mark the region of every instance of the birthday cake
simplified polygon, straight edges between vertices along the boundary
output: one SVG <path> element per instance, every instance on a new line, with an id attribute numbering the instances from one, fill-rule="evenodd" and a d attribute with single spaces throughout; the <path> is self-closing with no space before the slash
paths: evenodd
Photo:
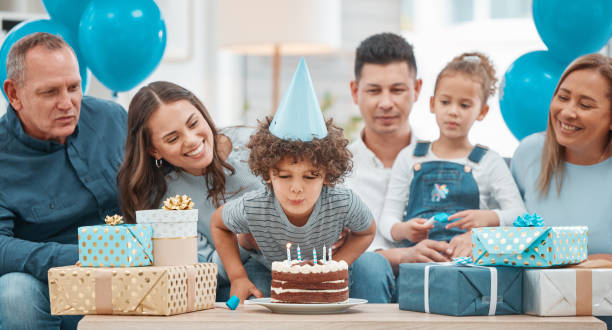
<path id="1" fill-rule="evenodd" d="M 317 303 L 337 303 L 347 301 L 349 297 L 348 284 L 348 264 L 344 261 L 319 261 L 315 264 L 314 260 L 298 261 L 290 261 L 272 262 L 272 269 L 271 294 L 271 301 L 279 303 L 300 303 L 304 304 Z"/>

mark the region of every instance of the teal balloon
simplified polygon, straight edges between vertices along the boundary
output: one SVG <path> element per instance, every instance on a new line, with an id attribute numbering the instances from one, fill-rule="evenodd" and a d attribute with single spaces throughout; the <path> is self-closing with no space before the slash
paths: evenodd
<path id="1" fill-rule="evenodd" d="M 52 20 L 62 23 L 72 31 L 76 36 L 82 14 L 91 0 L 41 0 L 47 12 Z"/>
<path id="2" fill-rule="evenodd" d="M 607 44 L 612 36 L 612 0 L 534 0 L 532 5 L 534 23 L 541 38 L 553 56 L 563 63 L 568 63 L 582 55 L 597 52 Z"/>
<path id="3" fill-rule="evenodd" d="M 502 116 L 511 133 L 519 140 L 533 133 L 546 130 L 548 118 L 548 112 L 554 91 L 559 80 L 564 70 L 564 65 L 560 62 L 547 51 L 534 51 L 522 55 L 513 62 L 506 71 L 502 79 L 499 101 Z"/>
<path id="4" fill-rule="evenodd" d="M 3 84 L 7 77 L 6 64 L 7 57 L 11 47 L 21 38 L 37 32 L 44 32 L 56 35 L 62 37 L 64 41 L 70 45 L 76 54 L 79 65 L 81 79 L 82 89 L 85 94 L 89 81 L 89 76 L 85 60 L 79 51 L 78 42 L 75 34 L 62 24 L 51 20 L 41 19 L 39 20 L 32 20 L 23 22 L 17 25 L 10 30 L 0 48 L 0 83 Z M 5 98 L 8 99 L 3 89 L 1 90 Z"/>
<path id="5" fill-rule="evenodd" d="M 85 10 L 81 18 L 78 36 L 81 49 L 90 69 L 99 81 L 114 92 L 131 90 L 151 74 L 161 61 L 166 45 L 166 26 L 159 9 L 153 0 L 92 0 Z"/>

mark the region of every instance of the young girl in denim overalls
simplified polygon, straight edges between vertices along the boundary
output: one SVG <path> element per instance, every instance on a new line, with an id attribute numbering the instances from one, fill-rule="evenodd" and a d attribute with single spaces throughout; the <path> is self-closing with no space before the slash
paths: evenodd
<path id="1" fill-rule="evenodd" d="M 453 247 L 453 237 L 463 234 L 470 228 L 511 224 L 514 219 L 525 212 L 524 204 L 505 161 L 496 153 L 480 145 L 472 146 L 467 138 L 474 121 L 483 119 L 488 111 L 487 98 L 495 93 L 495 73 L 487 57 L 479 53 L 466 53 L 455 58 L 441 71 L 437 78 L 434 93 L 430 100 L 430 111 L 435 114 L 441 136 L 433 143 L 422 141 L 401 151 L 394 163 L 384 206 L 380 227 L 383 235 L 400 246 L 412 246 L 425 239 L 450 242 Z M 472 254 L 470 244 L 463 244 L 463 249 L 457 249 L 447 257 Z M 449 214 L 448 218 L 437 216 L 441 213 Z M 436 221 L 426 221 L 435 216 Z"/>

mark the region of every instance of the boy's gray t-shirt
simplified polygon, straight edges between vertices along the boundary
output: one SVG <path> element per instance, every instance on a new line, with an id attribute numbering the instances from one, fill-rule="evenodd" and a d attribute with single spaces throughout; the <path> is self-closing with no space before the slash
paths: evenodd
<path id="1" fill-rule="evenodd" d="M 297 227 L 290 223 L 272 191 L 268 187 L 247 193 L 240 198 L 230 201 L 224 205 L 222 215 L 224 224 L 234 233 L 252 233 L 266 261 L 266 265 L 269 269 L 273 261 L 287 260 L 286 243 L 292 243 L 291 252 L 291 259 L 298 259 L 296 250 L 299 244 L 302 260 L 313 259 L 313 248 L 316 248 L 317 258 L 321 260 L 324 244 L 327 249 L 337 241 L 344 227 L 356 232 L 364 231 L 369 228 L 373 219 L 372 213 L 363 201 L 351 190 L 345 187 L 332 187 L 324 186 L 321 193 L 307 222 L 303 227 Z"/>

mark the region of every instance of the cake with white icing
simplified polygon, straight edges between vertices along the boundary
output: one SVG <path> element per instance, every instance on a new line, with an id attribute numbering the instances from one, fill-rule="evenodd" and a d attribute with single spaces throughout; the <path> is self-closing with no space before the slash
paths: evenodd
<path id="1" fill-rule="evenodd" d="M 349 297 L 348 284 L 348 265 L 344 260 L 336 261 L 317 262 L 317 265 L 311 260 L 301 261 L 290 261 L 272 262 L 271 302 L 292 303 L 335 303 L 347 301 Z"/>

